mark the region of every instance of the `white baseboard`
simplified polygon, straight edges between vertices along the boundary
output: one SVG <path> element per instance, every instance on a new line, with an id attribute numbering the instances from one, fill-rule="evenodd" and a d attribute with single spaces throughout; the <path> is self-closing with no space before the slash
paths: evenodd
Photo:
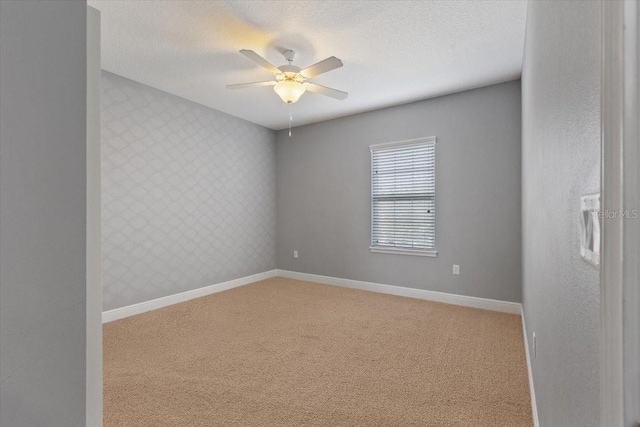
<path id="1" fill-rule="evenodd" d="M 212 285 L 167 296 L 144 302 L 102 312 L 102 322 L 105 323 L 164 307 L 196 298 L 227 290 L 270 278 L 275 277 L 277 270 L 268 271 Z"/>
<path id="2" fill-rule="evenodd" d="M 383 284 L 353 280 L 284 270 L 276 270 L 277 276 L 355 289 L 426 300 L 495 311 L 514 314 L 521 314 L 521 304 L 519 303 L 496 300 L 424 290 Z"/>
<path id="3" fill-rule="evenodd" d="M 530 357 L 528 341 L 528 334 L 525 322 L 524 310 L 522 307 L 521 313 L 521 317 L 523 333 L 524 343 L 524 347 L 526 359 L 526 363 L 528 372 L 528 378 L 530 391 L 532 412 L 533 422 L 534 427 L 539 427 L 539 422 L 536 399 L 534 386 L 533 379 L 531 359 Z"/>

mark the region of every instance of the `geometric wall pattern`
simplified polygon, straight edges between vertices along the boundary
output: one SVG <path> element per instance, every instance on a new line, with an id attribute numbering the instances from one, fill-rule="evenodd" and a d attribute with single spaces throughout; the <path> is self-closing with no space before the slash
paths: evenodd
<path id="1" fill-rule="evenodd" d="M 273 269 L 276 261 L 276 147 L 274 131 L 107 72 L 103 71 L 101 100 L 102 180 L 102 238 L 104 311 Z"/>

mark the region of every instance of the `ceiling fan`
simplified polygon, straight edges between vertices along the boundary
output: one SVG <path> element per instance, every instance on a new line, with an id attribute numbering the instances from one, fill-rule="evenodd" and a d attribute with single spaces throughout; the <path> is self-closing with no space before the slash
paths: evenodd
<path id="1" fill-rule="evenodd" d="M 227 88 L 232 89 L 237 89 L 249 87 L 270 86 L 274 86 L 274 90 L 286 104 L 294 104 L 307 90 L 316 93 L 331 97 L 336 99 L 343 100 L 349 96 L 347 92 L 342 91 L 316 84 L 308 81 L 308 79 L 329 71 L 342 67 L 343 64 L 341 60 L 333 56 L 303 69 L 291 64 L 295 57 L 295 52 L 291 50 L 286 50 L 282 52 L 284 57 L 288 61 L 287 65 L 276 67 L 264 58 L 251 50 L 244 49 L 239 52 L 275 75 L 276 80 L 263 81 L 240 84 L 228 85 Z"/>

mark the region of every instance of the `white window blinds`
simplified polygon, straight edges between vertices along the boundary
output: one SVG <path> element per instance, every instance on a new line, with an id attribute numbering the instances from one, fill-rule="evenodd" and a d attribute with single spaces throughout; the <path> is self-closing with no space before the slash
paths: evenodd
<path id="1" fill-rule="evenodd" d="M 435 251 L 435 137 L 411 141 L 376 145 L 371 146 L 372 205 L 372 222 L 371 245 L 372 249 L 393 249 L 417 251 Z"/>

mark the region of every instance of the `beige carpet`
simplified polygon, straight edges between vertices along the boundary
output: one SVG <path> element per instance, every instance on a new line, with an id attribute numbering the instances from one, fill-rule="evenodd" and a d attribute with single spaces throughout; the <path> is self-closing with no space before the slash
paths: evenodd
<path id="1" fill-rule="evenodd" d="M 110 323 L 104 325 L 104 426 L 510 426 L 532 426 L 530 398 L 519 316 L 279 278 L 275 278 Z"/>

